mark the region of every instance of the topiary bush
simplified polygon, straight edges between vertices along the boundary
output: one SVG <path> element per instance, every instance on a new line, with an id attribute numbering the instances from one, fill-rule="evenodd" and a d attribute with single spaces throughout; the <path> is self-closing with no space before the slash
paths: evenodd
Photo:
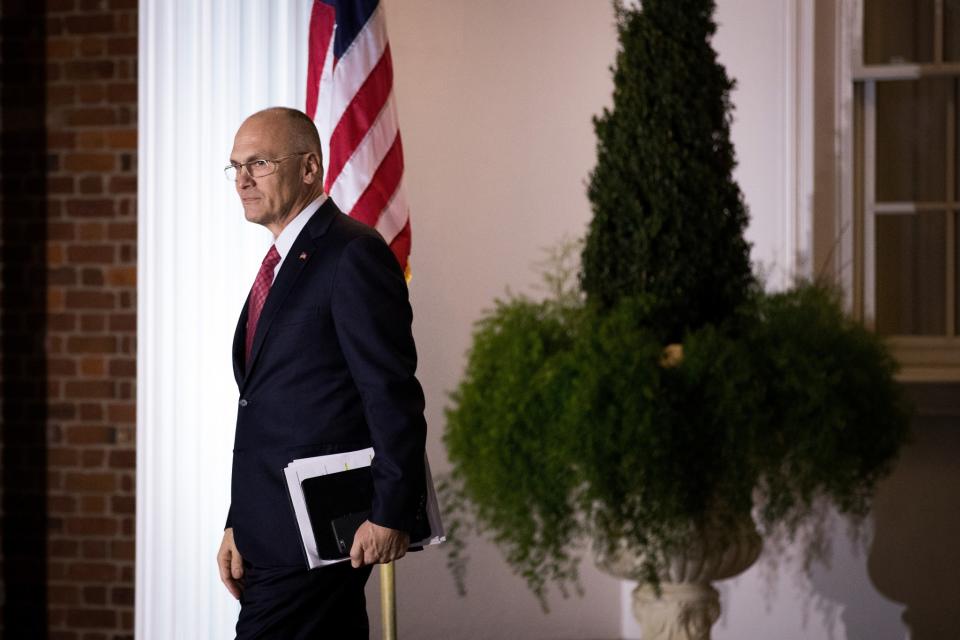
<path id="1" fill-rule="evenodd" d="M 599 550 L 627 547 L 643 558 L 651 584 L 671 551 L 685 546 L 706 527 L 734 529 L 755 511 L 761 533 L 794 535 L 816 513 L 815 502 L 823 497 L 855 520 L 867 513 L 877 482 L 888 472 L 906 438 L 910 412 L 894 379 L 896 366 L 880 338 L 845 316 L 838 292 L 826 283 L 798 282 L 788 292 L 765 293 L 749 269 L 749 245 L 742 236 L 748 217 L 732 173 L 735 162 L 729 134 L 731 84 L 711 47 L 713 2 L 708 0 L 642 0 L 642 10 L 615 3 L 620 47 L 614 72 L 614 107 L 595 120 L 599 158 L 588 191 L 594 214 L 583 247 L 579 278 L 571 285 L 573 245 L 561 248 L 546 275 L 548 294 L 541 302 L 515 295 L 499 301 L 477 324 L 463 379 L 451 396 L 444 439 L 454 469 L 445 488 L 453 567 L 462 580 L 464 529 L 470 524 L 493 539 L 543 603 L 547 585 L 576 586 L 578 553 L 588 539 Z M 672 342 L 682 345 L 682 360 L 665 359 Z"/>

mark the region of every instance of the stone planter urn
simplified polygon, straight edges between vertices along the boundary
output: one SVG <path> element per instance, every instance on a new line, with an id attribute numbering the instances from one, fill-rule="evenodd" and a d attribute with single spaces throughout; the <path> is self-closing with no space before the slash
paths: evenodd
<path id="1" fill-rule="evenodd" d="M 594 548 L 595 562 L 600 569 L 617 577 L 637 581 L 641 584 L 633 591 L 633 613 L 641 626 L 643 640 L 709 640 L 711 627 L 719 617 L 721 611 L 718 591 L 709 583 L 735 576 L 750 567 L 757 559 L 762 548 L 762 540 L 751 519 L 730 531 L 722 533 L 716 530 L 705 530 L 694 545 L 671 556 L 667 566 L 658 576 L 660 583 L 660 594 L 649 584 L 644 583 L 643 557 L 632 552 L 623 545 L 612 553 Z"/>

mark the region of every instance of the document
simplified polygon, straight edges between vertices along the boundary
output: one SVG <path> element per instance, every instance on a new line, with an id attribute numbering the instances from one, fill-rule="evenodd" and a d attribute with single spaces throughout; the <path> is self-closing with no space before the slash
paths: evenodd
<path id="1" fill-rule="evenodd" d="M 368 517 L 372 498 L 372 479 L 370 468 L 374 455 L 372 447 L 360 450 L 293 460 L 284 470 L 289 496 L 300 534 L 307 565 L 311 569 L 348 560 L 353 531 Z M 427 526 L 420 532 L 413 532 L 419 538 L 411 541 L 411 548 L 440 544 L 445 540 L 436 494 L 428 462 L 425 455 L 425 513 Z"/>

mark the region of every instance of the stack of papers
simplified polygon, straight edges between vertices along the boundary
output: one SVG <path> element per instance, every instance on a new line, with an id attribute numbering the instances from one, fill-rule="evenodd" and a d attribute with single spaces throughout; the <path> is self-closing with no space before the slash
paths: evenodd
<path id="1" fill-rule="evenodd" d="M 349 560 L 348 556 L 336 559 L 325 559 L 320 557 L 317 542 L 302 485 L 305 480 L 371 466 L 374 455 L 372 447 L 360 450 L 293 460 L 287 466 L 284 471 L 291 503 L 298 526 L 308 567 L 312 569 Z M 429 534 L 423 540 L 411 541 L 410 548 L 439 544 L 445 540 L 436 494 L 428 462 L 425 455 L 424 460 L 426 484 L 426 513 L 429 526 Z"/>

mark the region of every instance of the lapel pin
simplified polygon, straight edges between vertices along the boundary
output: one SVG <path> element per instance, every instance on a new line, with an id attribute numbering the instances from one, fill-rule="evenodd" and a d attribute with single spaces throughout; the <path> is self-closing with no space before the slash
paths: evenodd
<path id="1" fill-rule="evenodd" d="M 308 258 L 306 257 L 308 257 L 306 252 L 301 252 L 299 255 L 299 260 L 304 261 Z"/>

